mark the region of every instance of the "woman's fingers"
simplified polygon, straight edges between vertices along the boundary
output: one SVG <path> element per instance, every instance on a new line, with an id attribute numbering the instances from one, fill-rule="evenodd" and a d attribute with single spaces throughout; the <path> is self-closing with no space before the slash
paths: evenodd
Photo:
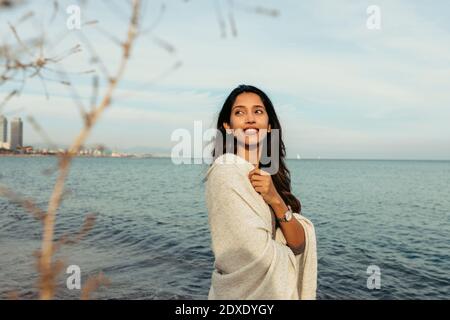
<path id="1" fill-rule="evenodd" d="M 263 181 L 267 180 L 267 177 L 262 176 L 255 174 L 251 176 L 250 179 L 252 181 Z"/>
<path id="2" fill-rule="evenodd" d="M 271 175 L 269 174 L 263 170 L 259 169 L 254 169 L 250 171 L 249 174 L 248 173 L 250 179 L 252 179 L 254 177 L 258 179 L 262 177 L 266 177 Z"/>
<path id="3" fill-rule="evenodd" d="M 252 170 L 249 172 L 249 175 L 257 173 L 255 174 L 261 174 L 261 172 L 262 170 L 258 168 L 256 168 Z"/>
<path id="4" fill-rule="evenodd" d="M 254 172 L 258 169 L 255 169 L 251 170 L 248 174 L 249 178 L 250 178 L 256 173 Z"/>
<path id="5" fill-rule="evenodd" d="M 251 182 L 254 188 L 255 187 L 263 187 L 265 184 L 263 182 L 259 181 L 253 181 Z"/>
<path id="6" fill-rule="evenodd" d="M 262 187 L 255 187 L 255 191 L 259 193 L 263 193 L 264 192 L 264 188 Z"/>

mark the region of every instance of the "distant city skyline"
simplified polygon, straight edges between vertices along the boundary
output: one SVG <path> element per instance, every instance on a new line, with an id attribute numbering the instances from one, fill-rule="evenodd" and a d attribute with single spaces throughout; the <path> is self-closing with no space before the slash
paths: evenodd
<path id="1" fill-rule="evenodd" d="M 10 124 L 11 128 L 10 141 L 10 149 L 15 150 L 19 147 L 25 146 L 23 144 L 23 123 L 21 119 L 17 117 L 12 119 Z"/>
<path id="2" fill-rule="evenodd" d="M 8 130 L 7 132 L 8 127 L 8 123 L 7 118 L 0 114 L 0 144 L 7 143 L 8 141 Z"/>
<path id="3" fill-rule="evenodd" d="M 0 115 L 0 148 L 9 149 L 14 151 L 23 146 L 23 123 L 21 117 L 14 117 L 9 123 L 7 117 Z M 8 136 L 8 122 L 10 127 L 10 133 Z"/>
<path id="4" fill-rule="evenodd" d="M 381 12 L 381 30 L 367 29 L 367 8 L 374 3 L 365 0 L 354 2 L 335 2 L 320 0 L 312 2 L 286 1 L 281 2 L 249 0 L 245 2 L 236 1 L 233 11 L 223 2 L 222 22 L 215 6 L 208 2 L 175 2 L 167 4 L 160 22 L 151 33 L 138 40 L 123 80 L 113 98 L 114 105 L 106 112 L 90 135 L 87 145 L 100 144 L 120 150 L 137 149 L 169 152 L 176 143 L 170 140 L 171 133 L 181 127 L 193 133 L 193 121 L 202 121 L 204 129 L 213 127 L 225 98 L 233 88 L 242 83 L 255 85 L 265 91 L 272 99 L 283 129 L 283 137 L 289 158 L 316 159 L 391 159 L 450 160 L 450 96 L 447 91 L 450 86 L 450 21 L 447 16 L 450 11 L 450 2 L 438 0 L 431 4 L 416 0 L 381 0 L 377 2 Z M 56 145 L 70 145 L 83 125 L 72 91 L 57 81 L 45 82 L 50 98 L 46 99 L 41 80 L 36 77 L 29 80 L 20 96 L 10 100 L 2 112 L 10 118 L 17 115 L 32 116 Z M 83 51 L 62 61 L 65 71 L 76 72 L 94 68 L 102 75 L 99 67 L 90 63 L 90 50 L 74 31 L 46 53 L 54 57 L 79 43 Z M 88 2 L 88 7 L 83 12 L 82 21 L 98 20 L 101 28 L 120 38 L 124 35 L 126 19 L 121 19 L 103 2 Z M 84 25 L 83 31 L 110 72 L 116 68 L 119 47 L 101 33 Z M 80 101 L 89 107 L 92 91 L 92 75 L 70 75 Z M 144 29 L 152 25 L 163 1 L 149 2 Z M 56 17 L 46 36 L 50 40 L 65 27 L 65 16 L 61 14 Z M 34 1 L 20 7 L 29 7 L 50 22 L 52 10 Z M 43 144 L 43 138 L 31 128 L 24 131 L 24 139 L 28 145 Z M 22 10 L 9 10 L 0 12 L 1 21 L 19 21 Z M 35 35 L 35 31 L 24 22 L 16 29 L 21 36 Z M 18 85 L 6 82 L 0 94 L 0 101 Z M 275 17 L 253 9 L 258 8 L 276 8 L 280 14 Z M 225 17 L 233 12 L 237 36 L 233 36 L 233 27 Z M 116 2 L 122 16 L 128 14 L 126 3 Z M 5 41 L 16 43 L 14 36 L 5 34 Z M 70 1 L 61 0 L 59 8 L 64 8 Z M 106 86 L 100 81 L 100 94 Z M 49 74 L 49 78 L 57 78 L 56 74 Z"/>

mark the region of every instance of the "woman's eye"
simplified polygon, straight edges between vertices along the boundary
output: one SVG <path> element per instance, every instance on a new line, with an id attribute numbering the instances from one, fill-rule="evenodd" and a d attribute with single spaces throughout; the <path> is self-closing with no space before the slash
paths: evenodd
<path id="1" fill-rule="evenodd" d="M 265 112 L 262 110 L 256 110 L 255 113 L 263 114 Z M 245 112 L 242 111 L 237 111 L 236 110 L 235 115 L 238 115 Z"/>

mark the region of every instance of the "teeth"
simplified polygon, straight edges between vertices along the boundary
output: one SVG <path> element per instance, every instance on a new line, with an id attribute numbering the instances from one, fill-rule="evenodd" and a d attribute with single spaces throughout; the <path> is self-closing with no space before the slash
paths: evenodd
<path id="1" fill-rule="evenodd" d="M 258 130 L 256 129 L 246 129 L 245 132 L 246 135 L 254 135 L 258 133 Z"/>

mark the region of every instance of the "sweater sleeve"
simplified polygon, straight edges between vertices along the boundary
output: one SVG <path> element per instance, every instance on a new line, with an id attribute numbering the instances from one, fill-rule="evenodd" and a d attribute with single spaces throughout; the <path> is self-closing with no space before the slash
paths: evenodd
<path id="1" fill-rule="evenodd" d="M 236 179 L 243 179 L 232 166 L 222 165 L 216 168 L 209 176 L 206 186 L 206 196 L 208 211 L 208 216 L 211 234 L 212 249 L 215 257 L 215 267 L 221 273 L 230 274 L 256 261 L 263 253 L 267 246 L 277 247 L 281 250 L 290 251 L 290 248 L 272 239 L 272 231 L 245 200 L 241 197 L 239 188 L 236 183 Z"/>

